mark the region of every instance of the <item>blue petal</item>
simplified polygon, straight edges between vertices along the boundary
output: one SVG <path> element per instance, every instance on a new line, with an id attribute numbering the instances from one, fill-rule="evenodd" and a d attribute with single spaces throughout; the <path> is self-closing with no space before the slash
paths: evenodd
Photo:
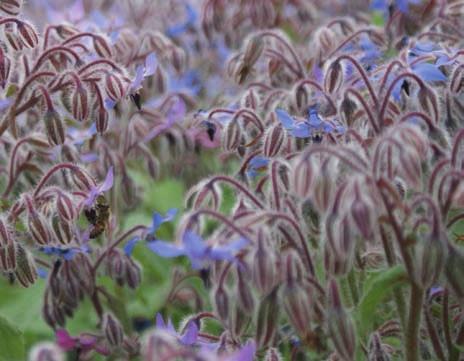
<path id="1" fill-rule="evenodd" d="M 135 91 L 142 87 L 141 86 L 144 76 L 144 68 L 142 65 L 138 65 L 136 69 L 136 74 L 131 86 L 131 88 L 134 92 Z"/>
<path id="2" fill-rule="evenodd" d="M 110 110 L 114 108 L 117 102 L 108 98 L 107 97 L 104 101 L 104 106 L 106 110 Z"/>
<path id="3" fill-rule="evenodd" d="M 45 279 L 47 278 L 48 272 L 46 269 L 42 268 L 38 267 L 40 268 L 37 268 L 37 273 L 40 278 Z"/>
<path id="4" fill-rule="evenodd" d="M 149 229 L 149 233 L 153 234 L 154 233 L 158 230 L 161 225 L 161 224 L 172 221 L 175 217 L 177 213 L 177 208 L 173 208 L 168 210 L 165 216 L 162 216 L 160 213 L 154 212 L 152 219 L 152 224 L 150 228 Z"/>
<path id="5" fill-rule="evenodd" d="M 130 239 L 123 248 L 125 253 L 127 256 L 131 256 L 135 247 L 135 246 L 140 240 L 140 238 L 139 237 L 135 237 L 131 239 Z"/>
<path id="6" fill-rule="evenodd" d="M 199 331 L 198 327 L 196 323 L 192 321 L 190 321 L 187 326 L 187 330 L 186 331 L 182 336 L 180 340 L 181 343 L 185 345 L 193 345 L 197 340 Z"/>
<path id="7" fill-rule="evenodd" d="M 426 81 L 446 81 L 447 79 L 445 75 L 438 69 L 436 65 L 428 63 L 419 63 L 421 64 L 414 65 L 413 68 L 414 72 L 421 77 Z"/>
<path id="8" fill-rule="evenodd" d="M 109 190 L 113 185 L 114 181 L 114 177 L 113 166 L 110 166 L 104 181 L 98 188 L 99 192 L 101 193 Z"/>
<path id="9" fill-rule="evenodd" d="M 188 256 L 192 259 L 197 258 L 203 258 L 208 248 L 203 239 L 199 235 L 192 231 L 187 230 L 183 236 L 183 240 L 184 246 Z"/>
<path id="10" fill-rule="evenodd" d="M 153 252 L 157 254 L 162 257 L 169 258 L 177 257 L 178 256 L 185 255 L 185 250 L 178 247 L 168 242 L 158 240 L 156 241 L 147 242 L 147 247 Z"/>
<path id="11" fill-rule="evenodd" d="M 292 135 L 297 138 L 307 138 L 311 136 L 311 130 L 309 124 L 305 122 L 299 122 L 292 131 Z"/>
<path id="12" fill-rule="evenodd" d="M 161 314 L 159 313 L 157 313 L 156 316 L 156 328 L 160 329 L 165 330 L 167 327 Z"/>
<path id="13" fill-rule="evenodd" d="M 285 110 L 277 108 L 275 111 L 277 115 L 278 119 L 281 123 L 285 129 L 289 130 L 293 129 L 295 121 L 294 120 Z"/>
<path id="14" fill-rule="evenodd" d="M 145 76 L 149 76 L 154 74 L 156 69 L 157 62 L 157 58 L 155 53 L 153 52 L 146 57 L 145 62 Z"/>

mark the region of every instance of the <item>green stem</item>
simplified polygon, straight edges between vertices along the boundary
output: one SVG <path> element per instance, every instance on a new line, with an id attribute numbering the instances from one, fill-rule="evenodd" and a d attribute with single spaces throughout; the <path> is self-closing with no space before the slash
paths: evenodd
<path id="1" fill-rule="evenodd" d="M 410 298 L 410 306 L 408 323 L 406 331 L 405 349 L 406 361 L 419 361 L 419 335 L 421 315 L 422 306 L 424 294 L 424 290 L 416 284 L 412 284 Z"/>

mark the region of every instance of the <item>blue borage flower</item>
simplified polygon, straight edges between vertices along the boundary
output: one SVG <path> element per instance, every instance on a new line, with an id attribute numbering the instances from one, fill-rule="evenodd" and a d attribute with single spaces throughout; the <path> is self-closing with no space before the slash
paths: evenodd
<path id="1" fill-rule="evenodd" d="M 146 229 L 146 235 L 154 238 L 156 237 L 156 233 L 160 226 L 164 223 L 170 222 L 174 219 L 177 214 L 177 209 L 173 208 L 168 210 L 164 216 L 159 213 L 155 212 L 152 217 L 152 222 L 150 226 Z M 134 237 L 128 241 L 124 247 L 124 251 L 127 256 L 131 256 L 136 245 L 142 239 L 139 237 Z"/>
<path id="2" fill-rule="evenodd" d="M 193 321 L 189 321 L 185 327 L 185 331 L 181 334 L 176 331 L 172 323 L 171 319 L 168 319 L 167 324 L 164 320 L 160 313 L 156 313 L 156 328 L 160 330 L 164 331 L 173 336 L 177 338 L 180 343 L 188 346 L 193 345 L 198 342 L 199 329 L 197 324 Z"/>
<path id="3" fill-rule="evenodd" d="M 371 3 L 370 8 L 374 10 L 381 11 L 385 14 L 387 14 L 389 6 L 392 4 L 401 12 L 404 13 L 408 13 L 409 9 L 409 4 L 417 4 L 421 2 L 421 0 L 392 0 L 394 1 L 388 0 L 372 0 Z"/>
<path id="4" fill-rule="evenodd" d="M 169 242 L 158 240 L 147 243 L 147 247 L 152 251 L 162 257 L 168 258 L 172 258 L 180 256 L 187 256 L 190 260 L 193 269 L 200 269 L 204 267 L 205 263 L 212 261 L 224 260 L 229 261 L 234 261 L 236 253 L 243 249 L 249 242 L 246 238 L 240 238 L 225 245 L 218 245 L 212 246 L 206 243 L 203 238 L 194 232 L 187 230 L 183 236 L 181 245 L 174 244 Z"/>
<path id="5" fill-rule="evenodd" d="M 308 117 L 304 120 L 298 121 L 287 113 L 285 110 L 279 108 L 275 110 L 278 118 L 284 128 L 293 136 L 297 138 L 308 138 L 317 132 L 330 133 L 334 132 L 343 133 L 345 129 L 341 126 L 336 126 L 329 122 L 320 118 L 316 106 L 313 106 L 308 109 Z"/>
<path id="6" fill-rule="evenodd" d="M 52 256 L 56 256 L 65 260 L 72 260 L 76 254 L 81 253 L 90 253 L 90 251 L 89 247 L 84 245 L 84 246 L 75 247 L 71 247 L 65 248 L 53 246 L 44 246 L 39 248 L 39 251 L 47 255 Z"/>
<path id="7" fill-rule="evenodd" d="M 248 177 L 253 178 L 258 177 L 259 173 L 266 169 L 269 163 L 269 159 L 265 157 L 259 156 L 255 156 L 249 161 L 246 173 Z"/>
<path id="8" fill-rule="evenodd" d="M 181 35 L 191 28 L 193 28 L 194 27 L 198 17 L 198 15 L 196 11 L 189 3 L 184 3 L 185 7 L 186 15 L 185 21 L 179 24 L 174 25 L 166 29 L 166 34 L 171 37 L 177 37 Z"/>
<path id="9" fill-rule="evenodd" d="M 99 185 L 96 186 L 91 189 L 87 197 L 84 201 L 84 205 L 88 207 L 93 205 L 93 204 L 98 196 L 103 193 L 109 190 L 113 186 L 114 178 L 113 171 L 113 167 L 110 167 L 104 181 Z"/>

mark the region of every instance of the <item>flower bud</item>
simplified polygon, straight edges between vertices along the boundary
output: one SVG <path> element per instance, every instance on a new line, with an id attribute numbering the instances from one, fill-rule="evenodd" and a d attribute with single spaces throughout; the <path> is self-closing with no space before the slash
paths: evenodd
<path id="1" fill-rule="evenodd" d="M 23 21 L 22 21 L 18 23 L 17 28 L 21 39 L 23 43 L 26 47 L 33 48 L 37 46 L 39 41 L 38 35 L 36 30 L 35 29 L 30 23 Z"/>
<path id="2" fill-rule="evenodd" d="M 246 47 L 244 52 L 243 59 L 244 64 L 247 64 L 248 67 L 252 67 L 257 61 L 262 53 L 264 49 L 264 41 L 263 41 L 261 36 L 257 35 L 252 35 L 248 40 Z"/>
<path id="3" fill-rule="evenodd" d="M 354 360 L 354 356 L 356 344 L 355 334 L 352 322 L 346 313 L 343 307 L 337 285 L 335 280 L 331 280 L 329 283 L 328 298 L 328 303 L 329 301 L 327 318 L 329 334 L 332 340 L 338 354 L 347 360 Z"/>
<path id="4" fill-rule="evenodd" d="M 97 111 L 95 125 L 96 123 L 96 129 L 99 134 L 103 134 L 108 128 L 109 120 L 108 112 L 106 111 L 104 107 L 100 106 L 99 106 Z"/>
<path id="5" fill-rule="evenodd" d="M 269 348 L 266 352 L 264 359 L 264 361 L 283 361 L 283 359 L 278 349 L 274 348 Z"/>
<path id="6" fill-rule="evenodd" d="M 313 310 L 312 309 L 313 305 L 310 285 L 302 282 L 287 284 L 286 283 L 282 293 L 282 297 L 283 307 L 291 324 L 294 328 L 302 340 L 307 338 L 311 332 L 310 324 L 312 317 Z"/>
<path id="7" fill-rule="evenodd" d="M 2 11 L 12 16 L 16 16 L 19 15 L 21 8 L 22 4 L 22 0 L 2 0 L 0 3 L 0 11 Z"/>
<path id="8" fill-rule="evenodd" d="M 74 220 L 77 214 L 74 204 L 73 200 L 69 194 L 64 192 L 60 192 L 57 197 L 56 200 L 56 208 L 58 212 L 58 215 L 63 219 L 67 221 L 71 221 Z"/>
<path id="9" fill-rule="evenodd" d="M 418 95 L 418 99 L 419 103 L 424 110 L 426 114 L 430 114 L 437 124 L 438 123 L 439 115 L 439 103 L 437 94 L 428 86 L 424 86 L 419 89 Z"/>
<path id="10" fill-rule="evenodd" d="M 96 183 L 94 179 L 83 169 L 79 167 L 77 167 L 72 170 L 72 178 L 77 188 L 85 192 L 89 192 L 92 188 L 96 186 Z"/>
<path id="11" fill-rule="evenodd" d="M 334 92 L 339 89 L 343 81 L 343 69 L 340 62 L 338 61 L 334 61 L 329 67 L 325 75 L 324 81 L 324 85 L 327 92 L 332 94 Z"/>
<path id="12" fill-rule="evenodd" d="M 326 223 L 327 241 L 324 250 L 324 256 L 325 268 L 331 275 L 338 276 L 344 275 L 349 272 L 353 263 L 355 243 L 352 230 L 350 226 L 348 217 L 346 216 L 336 221 L 333 217 L 328 217 Z"/>
<path id="13" fill-rule="evenodd" d="M 58 112 L 54 110 L 47 110 L 44 116 L 44 122 L 49 143 L 53 146 L 60 145 L 64 143 L 65 139 L 65 130 L 63 122 Z"/>
<path id="14" fill-rule="evenodd" d="M 301 155 L 296 159 L 292 165 L 289 176 L 290 180 L 290 188 L 295 194 L 295 195 L 303 200 L 308 198 L 312 193 L 313 185 L 315 180 L 317 176 L 317 170 L 313 164 L 311 158 Z"/>
<path id="15" fill-rule="evenodd" d="M 257 322 L 255 339 L 257 343 L 258 349 L 264 348 L 268 346 L 273 344 L 276 334 L 278 322 L 279 309 L 277 295 L 277 291 L 276 289 L 271 292 L 264 298 L 260 304 L 257 317 Z"/>
<path id="16" fill-rule="evenodd" d="M 227 323 L 229 316 L 229 296 L 227 291 L 223 285 L 219 283 L 219 285 L 214 293 L 214 300 L 216 311 L 220 319 L 225 323 Z"/>
<path id="17" fill-rule="evenodd" d="M 254 297 L 252 292 L 252 288 L 250 284 L 245 277 L 244 271 L 242 271 L 237 268 L 237 290 L 236 292 L 238 304 L 241 312 L 249 315 L 253 313 L 255 304 Z"/>
<path id="18" fill-rule="evenodd" d="M 3 48 L 0 45 L 0 86 L 4 89 L 7 83 L 10 72 L 11 62 L 4 52 Z"/>
<path id="19" fill-rule="evenodd" d="M 43 214 L 38 212 L 32 207 L 28 207 L 28 216 L 27 221 L 28 229 L 33 239 L 37 244 L 42 245 L 46 245 L 51 242 L 51 238 L 50 229 L 47 220 Z"/>
<path id="20" fill-rule="evenodd" d="M 106 274 L 119 285 L 123 286 L 125 282 L 126 267 L 126 263 L 124 259 L 124 255 L 117 249 L 114 249 L 109 252 L 105 258 L 105 264 Z"/>
<path id="21" fill-rule="evenodd" d="M 105 337 L 111 347 L 118 347 L 122 344 L 124 337 L 124 333 L 121 325 L 119 321 L 109 313 L 106 313 L 103 317 L 103 322 L 102 326 Z"/>
<path id="22" fill-rule="evenodd" d="M 282 148 L 285 138 L 285 132 L 280 124 L 277 124 L 270 128 L 266 133 L 264 137 L 263 152 L 264 156 L 271 158 L 277 156 Z"/>
<path id="23" fill-rule="evenodd" d="M 450 286 L 450 288 L 454 293 L 461 301 L 464 300 L 464 252 L 454 246 L 450 245 L 448 247 L 448 254 L 445 265 L 445 276 Z"/>
<path id="24" fill-rule="evenodd" d="M 227 152 L 234 152 L 241 145 L 242 141 L 242 129 L 237 121 L 230 121 L 225 127 L 224 131 L 222 133 L 222 143 L 223 149 Z"/>
<path id="25" fill-rule="evenodd" d="M 418 239 L 414 248 L 414 256 L 416 260 L 415 274 L 414 278 L 417 283 L 425 289 L 426 289 L 436 283 L 443 270 L 446 257 L 446 244 L 443 239 L 443 235 L 440 235 L 431 233 Z"/>
<path id="26" fill-rule="evenodd" d="M 133 289 L 137 288 L 140 285 L 141 281 L 141 271 L 140 266 L 129 257 L 125 256 L 126 266 L 125 264 L 126 278 L 126 282 L 129 287 Z"/>
<path id="27" fill-rule="evenodd" d="M 63 352 L 56 344 L 49 342 L 41 342 L 32 348 L 29 357 L 29 361 L 65 361 L 65 356 Z"/>
<path id="28" fill-rule="evenodd" d="M 22 40 L 21 42 L 21 38 L 14 32 L 10 31 L 5 31 L 4 33 L 7 41 L 10 46 L 14 51 L 18 51 L 22 50 L 24 46 Z"/>
<path id="29" fill-rule="evenodd" d="M 381 341 L 380 334 L 376 332 L 371 335 L 369 342 L 368 349 L 368 361 L 390 361 L 390 357 Z"/>
<path id="30" fill-rule="evenodd" d="M 265 295 L 274 287 L 276 279 L 276 263 L 274 251 L 261 232 L 258 237 L 258 244 L 253 259 L 254 259 L 252 271 L 252 276 L 253 282 L 258 291 L 263 295 Z"/>
<path id="31" fill-rule="evenodd" d="M 16 251 L 16 258 L 17 266 L 14 274 L 19 282 L 23 287 L 28 287 L 34 283 L 38 276 L 37 273 L 35 263 L 31 254 L 21 244 L 17 244 Z"/>
<path id="32" fill-rule="evenodd" d="M 74 238 L 73 223 L 62 218 L 63 217 L 58 217 L 54 216 L 52 220 L 52 226 L 54 233 L 55 237 L 53 238 L 57 239 L 60 244 L 65 245 L 71 243 Z"/>
<path id="33" fill-rule="evenodd" d="M 2 215 L 0 218 L 0 270 L 6 272 L 13 271 L 16 267 L 16 246 L 13 238 L 12 231 L 9 226 L 6 219 Z"/>
<path id="34" fill-rule="evenodd" d="M 93 38 L 93 45 L 96 52 L 100 57 L 105 58 L 111 58 L 112 56 L 112 51 L 108 41 L 106 40 L 104 36 L 98 35 L 94 35 Z"/>
<path id="35" fill-rule="evenodd" d="M 79 86 L 74 90 L 72 97 L 72 112 L 73 116 L 76 120 L 81 122 L 86 120 L 89 114 L 88 101 L 88 95 L 87 91 L 83 86 Z"/>
<path id="36" fill-rule="evenodd" d="M 114 101 L 117 101 L 123 98 L 126 92 L 125 89 L 124 83 L 121 77 L 114 73 L 107 73 L 105 79 L 105 86 L 106 92 L 109 98 Z"/>
<path id="37" fill-rule="evenodd" d="M 374 205 L 364 196 L 362 196 L 358 193 L 355 197 L 349 209 L 350 214 L 358 231 L 365 240 L 372 240 L 374 232 L 373 217 L 375 217 L 375 212 Z"/>

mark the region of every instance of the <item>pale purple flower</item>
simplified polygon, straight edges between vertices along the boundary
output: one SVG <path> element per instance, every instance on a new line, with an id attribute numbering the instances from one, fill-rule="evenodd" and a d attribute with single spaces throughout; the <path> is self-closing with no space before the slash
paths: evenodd
<path id="1" fill-rule="evenodd" d="M 78 348 L 85 352 L 88 352 L 94 350 L 98 353 L 105 356 L 110 354 L 110 351 L 105 347 L 99 344 L 97 337 L 90 335 L 86 334 L 82 334 L 78 337 L 73 337 L 64 329 L 59 329 L 55 332 L 55 336 L 57 345 L 65 351 L 70 351 Z"/>
<path id="2" fill-rule="evenodd" d="M 113 186 L 114 178 L 113 171 L 113 167 L 110 167 L 104 181 L 99 185 L 96 186 L 91 189 L 87 197 L 84 202 L 84 205 L 89 207 L 90 206 L 94 203 L 96 198 L 101 194 L 107 191 Z"/>
<path id="3" fill-rule="evenodd" d="M 172 323 L 171 319 L 168 319 L 168 322 L 166 324 L 161 314 L 157 312 L 156 319 L 156 329 L 162 330 L 175 337 L 176 337 L 181 344 L 188 346 L 194 345 L 198 340 L 199 330 L 198 326 L 195 321 L 190 320 L 186 325 L 185 330 L 182 334 L 176 331 Z"/>

